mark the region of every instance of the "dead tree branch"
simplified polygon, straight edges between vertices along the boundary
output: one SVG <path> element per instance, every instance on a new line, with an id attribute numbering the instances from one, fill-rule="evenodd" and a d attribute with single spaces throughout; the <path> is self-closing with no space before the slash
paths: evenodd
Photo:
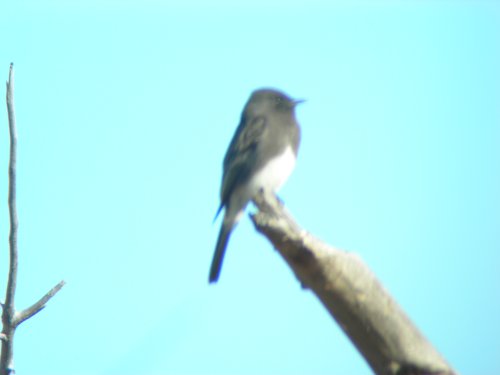
<path id="1" fill-rule="evenodd" d="M 0 357 L 0 375 L 9 375 L 14 373 L 13 348 L 13 343 L 15 331 L 18 325 L 44 308 L 49 299 L 60 290 L 64 284 L 63 280 L 53 288 L 43 297 L 37 302 L 30 307 L 19 312 L 16 312 L 14 303 L 15 297 L 17 278 L 18 258 L 17 238 L 18 228 L 18 222 L 16 202 L 17 132 L 14 107 L 14 73 L 13 64 L 11 64 L 7 84 L 6 97 L 10 138 L 9 182 L 8 197 L 8 202 L 10 223 L 9 246 L 9 269 L 5 301 L 2 307 L 2 323 L 3 327 L 0 337 L 2 346 Z"/>
<path id="2" fill-rule="evenodd" d="M 260 233 L 266 236 L 289 265 L 303 286 L 313 291 L 351 340 L 376 374 L 385 375 L 455 374 L 453 370 L 427 340 L 423 336 L 358 256 L 334 248 L 320 241 L 299 227 L 274 196 L 261 194 L 254 199 L 260 211 L 251 217 L 255 226 Z"/>

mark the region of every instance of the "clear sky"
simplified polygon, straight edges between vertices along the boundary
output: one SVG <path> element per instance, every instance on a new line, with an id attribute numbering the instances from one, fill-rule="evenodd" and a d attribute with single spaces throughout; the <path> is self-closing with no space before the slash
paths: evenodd
<path id="1" fill-rule="evenodd" d="M 16 105 L 19 135 L 18 186 L 20 267 L 17 307 L 27 307 L 63 278 L 68 283 L 41 313 L 19 327 L 15 344 L 16 372 L 29 375 L 226 374 L 371 374 L 368 367 L 310 291 L 304 291 L 278 254 L 244 217 L 231 239 L 219 284 L 208 286 L 207 277 L 220 222 L 211 223 L 218 206 L 223 157 L 250 91 L 267 85 L 308 101 L 297 110 L 303 137 L 296 170 L 279 195 L 301 226 L 330 244 L 359 254 L 440 352 L 461 374 L 500 374 L 500 2 L 474 1 L 372 1 L 368 2 L 294 1 L 220 2 L 210 7 L 201 2 L 138 1 L 34 1 L 2 1 L 0 8 L 0 78 L 6 81 L 11 60 L 16 68 Z M 8 232 L 7 188 L 8 136 L 6 112 L 0 115 L 0 198 L 0 287 L 6 280 Z"/>

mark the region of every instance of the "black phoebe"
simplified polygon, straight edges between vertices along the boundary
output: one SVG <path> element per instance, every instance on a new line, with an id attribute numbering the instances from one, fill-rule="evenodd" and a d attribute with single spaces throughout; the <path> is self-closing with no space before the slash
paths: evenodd
<path id="1" fill-rule="evenodd" d="M 295 165 L 300 139 L 300 129 L 295 116 L 295 106 L 303 100 L 294 100 L 282 92 L 272 89 L 261 89 L 253 92 L 243 110 L 240 123 L 231 141 L 223 162 L 223 177 L 220 195 L 221 203 L 216 215 L 225 207 L 224 217 L 217 242 L 210 270 L 209 283 L 218 281 L 226 247 L 232 230 L 241 217 L 248 202 L 262 189 L 275 193 L 282 185 L 290 175 Z"/>

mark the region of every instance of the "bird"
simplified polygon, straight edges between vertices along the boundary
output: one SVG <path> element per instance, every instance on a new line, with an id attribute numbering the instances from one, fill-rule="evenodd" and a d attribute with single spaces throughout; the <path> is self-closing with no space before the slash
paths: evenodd
<path id="1" fill-rule="evenodd" d="M 215 216 L 214 222 L 224 208 L 224 217 L 219 233 L 209 273 L 209 283 L 214 283 L 218 281 L 227 245 L 232 231 L 241 218 L 247 205 L 255 196 L 261 190 L 275 194 L 288 178 L 294 169 L 298 152 L 301 136 L 300 127 L 295 115 L 296 106 L 305 101 L 301 99 L 293 99 L 282 91 L 271 88 L 262 88 L 252 92 L 242 111 L 240 122 L 231 140 L 223 161 L 223 173 L 220 194 L 220 205 Z"/>

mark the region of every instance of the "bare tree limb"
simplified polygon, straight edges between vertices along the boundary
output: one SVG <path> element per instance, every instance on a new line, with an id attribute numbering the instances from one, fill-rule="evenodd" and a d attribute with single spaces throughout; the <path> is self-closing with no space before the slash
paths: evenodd
<path id="1" fill-rule="evenodd" d="M 453 370 L 413 324 L 368 268 L 357 255 L 336 249 L 320 241 L 299 227 L 273 195 L 260 194 L 253 200 L 260 211 L 251 217 L 256 229 L 268 238 L 289 265 L 303 286 L 311 289 L 320 300 L 357 348 L 376 374 L 380 375 L 455 374 Z"/>
<path id="2" fill-rule="evenodd" d="M 5 338 L 2 343 L 0 370 L 0 375 L 6 375 L 13 372 L 13 339 L 16 327 L 14 321 L 15 310 L 14 301 L 17 279 L 18 254 L 17 249 L 17 233 L 18 225 L 16 201 L 16 185 L 17 143 L 17 133 L 14 106 L 14 75 L 13 64 L 10 64 L 9 77 L 7 82 L 6 99 L 9 125 L 10 141 L 9 178 L 8 201 L 10 225 L 9 241 L 10 259 L 6 294 L 2 316 L 3 329 L 2 333 Z"/>
<path id="3" fill-rule="evenodd" d="M 40 300 L 30 307 L 20 312 L 16 312 L 14 304 L 17 280 L 18 258 L 17 238 L 18 228 L 18 222 L 16 202 L 16 184 L 17 150 L 17 132 L 14 105 L 14 73 L 13 64 L 10 64 L 9 77 L 7 82 L 6 97 L 9 126 L 10 140 L 9 181 L 8 199 L 10 226 L 9 241 L 9 269 L 5 301 L 2 305 L 2 331 L 0 334 L 0 340 L 2 344 L 0 359 L 0 375 L 9 375 L 14 373 L 13 344 L 15 331 L 18 325 L 44 308 L 46 303 L 63 287 L 65 281 L 62 281 L 43 296 Z"/>
<path id="4" fill-rule="evenodd" d="M 50 290 L 39 300 L 31 306 L 19 312 L 16 312 L 14 318 L 15 325 L 17 326 L 34 315 L 36 314 L 44 308 L 45 308 L 47 302 L 65 285 L 65 281 L 63 280 L 56 285 Z"/>

